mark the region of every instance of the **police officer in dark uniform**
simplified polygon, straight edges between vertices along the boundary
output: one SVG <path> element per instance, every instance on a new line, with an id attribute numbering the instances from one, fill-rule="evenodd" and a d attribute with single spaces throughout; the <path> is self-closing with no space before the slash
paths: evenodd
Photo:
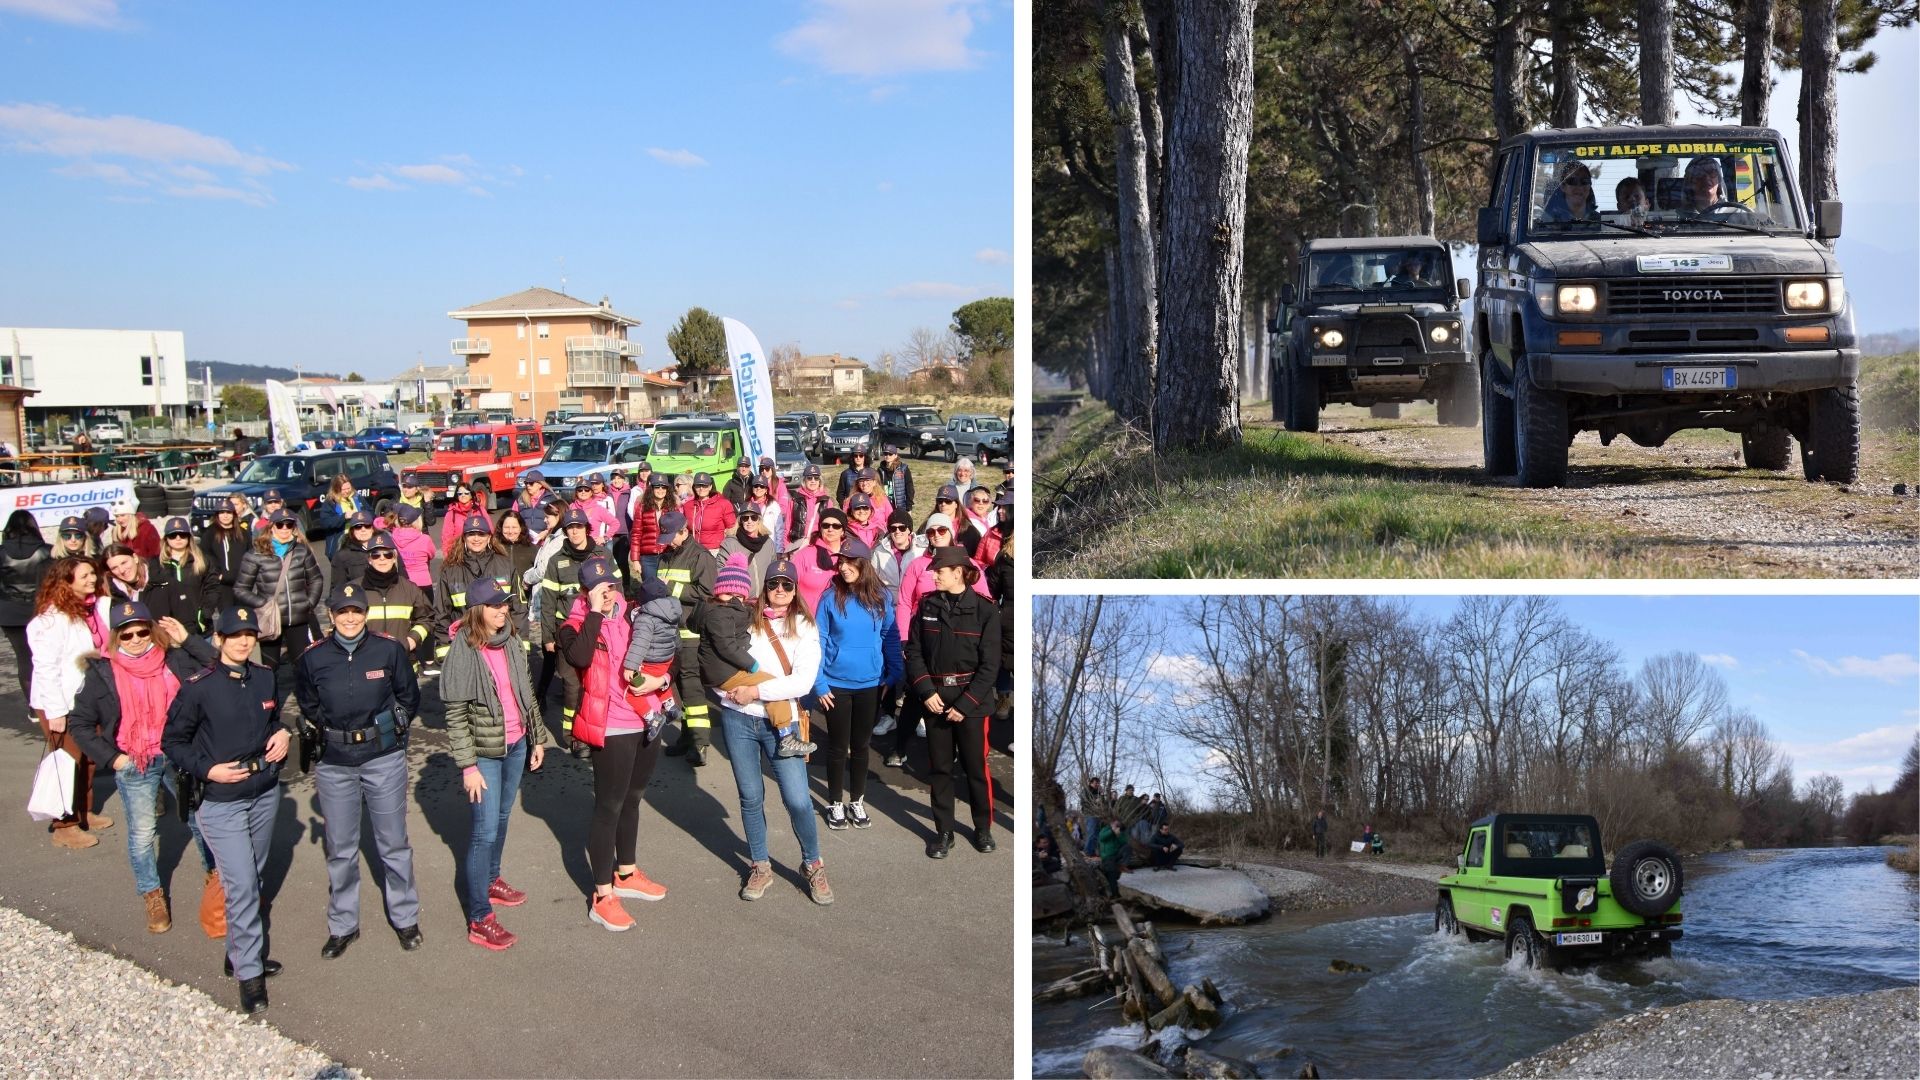
<path id="1" fill-rule="evenodd" d="M 995 685 L 1001 661 L 1000 615 L 995 604 L 972 589 L 981 572 L 961 547 L 951 545 L 933 550 L 931 566 L 936 589 L 922 597 L 911 620 L 905 654 L 908 699 L 926 719 L 930 796 L 936 835 L 925 848 L 929 858 L 946 858 L 954 843 L 954 768 L 956 756 L 967 777 L 974 828 L 973 845 L 982 853 L 996 850 L 991 831 L 993 808 L 992 783 L 986 764 L 989 717 L 996 701 Z M 902 726 L 911 726 L 916 718 L 903 718 Z"/>
<path id="2" fill-rule="evenodd" d="M 225 893 L 227 972 L 239 981 L 242 1012 L 255 1013 L 268 1007 L 264 977 L 279 973 L 280 964 L 266 958 L 259 881 L 267 863 L 280 795 L 279 773 L 295 734 L 278 697 L 273 669 L 248 661 L 258 639 L 257 622 L 250 608 L 225 608 L 215 618 L 216 662 L 183 683 L 170 708 L 162 739 L 162 750 L 177 770 L 199 782 L 198 806 L 194 813 L 201 836 L 212 852 Z"/>
<path id="3" fill-rule="evenodd" d="M 704 766 L 711 735 L 710 705 L 699 672 L 699 634 L 687 628 L 695 606 L 712 596 L 718 570 L 715 560 L 694 538 L 683 513 L 670 510 L 660 518 L 660 541 L 664 547 L 657 572 L 660 580 L 683 606 L 675 671 L 675 691 L 683 710 L 682 731 L 679 740 L 664 751 L 669 756 L 686 756 L 691 766 Z"/>
<path id="4" fill-rule="evenodd" d="M 419 692 L 407 647 L 391 638 L 366 631 L 368 599 L 362 585 L 347 583 L 335 588 L 330 598 L 334 632 L 301 655 L 297 691 L 304 719 L 315 727 L 321 756 L 314 770 L 317 799 L 324 820 L 330 894 L 328 913 L 329 935 L 320 955 L 336 959 L 359 935 L 359 853 L 363 799 L 384 870 L 387 916 L 405 950 L 421 946 L 418 895 L 406 825 L 408 777 L 406 753 L 409 725 L 419 706 Z"/>

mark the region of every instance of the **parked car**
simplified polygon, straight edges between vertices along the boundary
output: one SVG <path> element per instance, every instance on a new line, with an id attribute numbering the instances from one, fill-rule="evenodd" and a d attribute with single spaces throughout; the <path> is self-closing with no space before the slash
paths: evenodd
<path id="1" fill-rule="evenodd" d="M 96 444 L 103 444 L 124 442 L 128 439 L 125 431 L 118 423 L 108 422 L 94 423 L 88 431 L 89 438 Z"/>
<path id="2" fill-rule="evenodd" d="M 802 426 L 794 420 L 783 417 L 774 421 L 775 462 L 777 474 L 791 486 L 797 486 L 810 458 L 804 447 Z"/>
<path id="3" fill-rule="evenodd" d="M 652 465 L 655 472 L 671 475 L 683 473 L 706 473 L 714 477 L 717 484 L 723 484 L 745 452 L 743 439 L 737 425 L 727 420 L 687 419 L 662 422 L 656 426 L 646 458 Z"/>
<path id="4" fill-rule="evenodd" d="M 949 417 L 947 433 L 948 442 L 947 459 L 954 462 L 961 456 L 969 457 L 984 465 L 996 459 L 1010 460 L 1010 434 L 1007 422 L 997 415 L 971 414 Z"/>
<path id="5" fill-rule="evenodd" d="M 344 473 L 353 479 L 356 491 L 376 506 L 398 496 L 398 478 L 382 451 L 371 449 L 308 450 L 290 454 L 264 454 L 249 462 L 233 482 L 195 494 L 191 518 L 196 530 L 224 506 L 233 492 L 243 494 L 258 508 L 269 490 L 279 490 L 289 510 L 299 516 L 302 532 L 312 538 L 312 512 L 324 496 L 333 475 Z"/>
<path id="6" fill-rule="evenodd" d="M 411 441 L 406 432 L 394 427 L 367 427 L 354 435 L 352 445 L 364 447 L 377 447 L 389 453 L 403 453 L 411 450 Z"/>
<path id="7" fill-rule="evenodd" d="M 430 427 L 420 427 L 409 434 L 407 451 L 412 452 L 430 452 L 434 441 L 441 429 Z"/>
<path id="8" fill-rule="evenodd" d="M 950 456 L 945 422 L 937 410 L 928 405 L 907 405 L 903 406 L 884 406 L 879 410 L 876 440 L 877 446 L 884 447 L 889 445 L 899 447 L 904 455 L 917 457 Z"/>
<path id="9" fill-rule="evenodd" d="M 828 419 L 810 411 L 793 411 L 776 416 L 776 424 L 784 420 L 791 420 L 797 427 L 797 438 L 804 451 L 812 455 L 820 455 L 824 453 L 824 438 Z"/>
<path id="10" fill-rule="evenodd" d="M 355 441 L 352 435 L 343 431 L 323 429 L 305 433 L 301 437 L 301 441 L 311 448 L 354 448 Z M 323 447 L 323 442 L 331 444 Z"/>
<path id="11" fill-rule="evenodd" d="M 867 448 L 870 453 L 877 423 L 877 413 L 869 410 L 854 410 L 837 413 L 827 431 L 823 456 L 837 464 L 849 459 L 856 448 Z"/>
<path id="12" fill-rule="evenodd" d="M 606 473 L 615 468 L 625 471 L 635 467 L 646 458 L 650 440 L 637 433 L 608 432 L 598 434 L 569 436 L 551 445 L 538 468 L 549 485 L 557 490 L 577 486 L 579 479 L 595 472 Z"/>

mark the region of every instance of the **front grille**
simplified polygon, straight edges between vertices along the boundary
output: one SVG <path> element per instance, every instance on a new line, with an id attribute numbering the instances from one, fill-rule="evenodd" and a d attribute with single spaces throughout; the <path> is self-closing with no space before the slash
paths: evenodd
<path id="1" fill-rule="evenodd" d="M 1421 348 L 1421 331 L 1419 323 L 1409 316 L 1396 316 L 1365 318 L 1360 323 L 1357 334 L 1356 346 L 1364 348 L 1369 347 L 1408 348 L 1416 352 Z"/>
<path id="2" fill-rule="evenodd" d="M 417 486 L 430 489 L 438 489 L 448 487 L 448 472 L 443 470 L 439 471 L 418 470 L 413 473 Z"/>
<path id="3" fill-rule="evenodd" d="M 207 510 L 217 510 L 227 505 L 229 500 L 226 496 L 212 495 L 201 495 L 196 498 L 194 504 L 196 508 Z"/>
<path id="4" fill-rule="evenodd" d="M 1781 286 L 1777 279 L 1689 278 L 1684 279 L 1612 281 L 1607 283 L 1607 313 L 1614 315 L 1700 315 L 1779 314 L 1781 310 Z"/>

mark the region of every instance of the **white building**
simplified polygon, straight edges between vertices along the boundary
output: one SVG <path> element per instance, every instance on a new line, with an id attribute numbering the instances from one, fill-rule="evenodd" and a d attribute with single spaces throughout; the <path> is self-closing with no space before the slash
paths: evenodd
<path id="1" fill-rule="evenodd" d="M 36 389 L 38 394 L 30 398 L 28 408 L 37 413 L 61 412 L 73 415 L 123 411 L 137 417 L 159 412 L 178 416 L 190 401 L 198 402 L 199 387 L 186 378 L 187 355 L 182 331 L 21 328 L 0 328 L 0 383 Z"/>

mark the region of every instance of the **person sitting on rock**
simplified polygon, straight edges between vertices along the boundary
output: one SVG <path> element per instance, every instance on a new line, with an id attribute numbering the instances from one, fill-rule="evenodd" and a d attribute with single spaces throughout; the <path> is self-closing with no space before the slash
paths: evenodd
<path id="1" fill-rule="evenodd" d="M 1044 874 L 1058 874 L 1062 868 L 1062 860 L 1057 850 L 1053 847 L 1052 838 L 1048 833 L 1042 832 L 1036 838 L 1034 854 L 1035 868 Z"/>
<path id="2" fill-rule="evenodd" d="M 1170 824 L 1161 823 L 1149 843 L 1151 852 L 1150 865 L 1157 870 L 1172 867 L 1177 863 L 1184 850 L 1184 843 L 1172 833 Z"/>

